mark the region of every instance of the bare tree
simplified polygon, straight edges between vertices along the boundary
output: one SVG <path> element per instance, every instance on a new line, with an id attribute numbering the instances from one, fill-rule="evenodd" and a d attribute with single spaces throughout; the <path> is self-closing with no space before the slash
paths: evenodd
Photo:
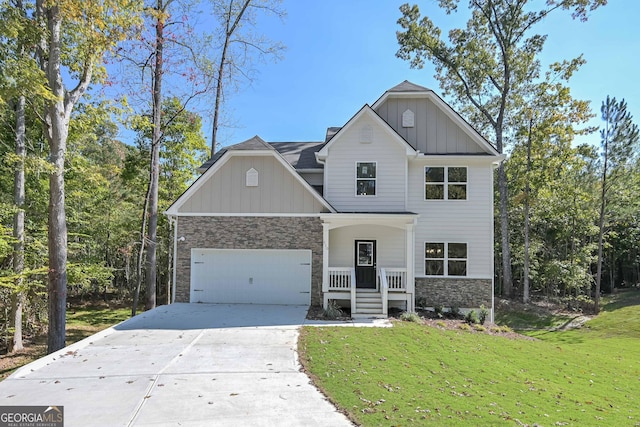
<path id="1" fill-rule="evenodd" d="M 259 58 L 271 57 L 277 60 L 284 49 L 282 44 L 250 33 L 242 30 L 245 25 L 255 26 L 256 11 L 268 12 L 282 18 L 286 15 L 278 8 L 279 0 L 213 0 L 214 14 L 220 21 L 221 51 L 217 66 L 215 82 L 216 83 L 211 144 L 211 157 L 215 154 L 218 137 L 218 129 L 222 102 L 224 98 L 224 89 L 229 85 L 233 86 L 238 82 L 240 77 L 251 80 L 252 53 L 257 54 Z M 235 51 L 233 46 L 239 46 Z"/>

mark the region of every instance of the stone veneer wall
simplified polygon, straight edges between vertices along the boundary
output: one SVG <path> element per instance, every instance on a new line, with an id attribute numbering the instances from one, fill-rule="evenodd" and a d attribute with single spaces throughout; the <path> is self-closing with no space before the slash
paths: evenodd
<path id="1" fill-rule="evenodd" d="M 323 233 L 321 220 L 317 217 L 178 217 L 177 236 L 184 236 L 185 240 L 178 243 L 176 258 L 176 302 L 189 302 L 190 286 L 191 248 L 238 249 L 306 249 L 312 251 L 311 305 L 322 306 L 322 251 Z"/>
<path id="2" fill-rule="evenodd" d="M 483 305 L 489 309 L 492 305 L 492 288 L 493 284 L 491 279 L 449 278 L 415 278 L 415 294 L 416 302 L 421 301 L 427 307 L 437 307 L 435 306 L 466 308 L 477 308 Z"/>

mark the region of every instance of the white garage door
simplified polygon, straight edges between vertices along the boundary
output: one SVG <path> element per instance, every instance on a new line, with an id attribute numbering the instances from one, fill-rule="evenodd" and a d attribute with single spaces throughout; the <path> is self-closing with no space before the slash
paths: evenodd
<path id="1" fill-rule="evenodd" d="M 239 303 L 305 305 L 310 305 L 311 275 L 311 250 L 239 250 L 217 249 L 191 249 L 191 288 L 190 301 L 208 303 Z"/>

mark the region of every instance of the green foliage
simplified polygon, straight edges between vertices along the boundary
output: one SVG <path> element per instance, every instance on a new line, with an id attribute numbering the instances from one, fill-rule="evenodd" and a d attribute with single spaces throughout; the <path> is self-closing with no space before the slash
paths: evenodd
<path id="1" fill-rule="evenodd" d="M 452 306 L 448 312 L 447 315 L 447 317 L 454 319 L 460 319 L 462 316 L 460 308 L 457 306 Z"/>
<path id="2" fill-rule="evenodd" d="M 324 318 L 334 320 L 339 318 L 343 316 L 344 314 L 337 302 L 334 300 L 329 300 L 328 303 L 327 308 L 323 310 L 323 316 Z"/>
<path id="3" fill-rule="evenodd" d="M 422 323 L 422 319 L 421 318 L 417 313 L 413 312 L 403 312 L 400 317 L 402 321 L 418 323 Z"/>
<path id="4" fill-rule="evenodd" d="M 475 310 L 471 310 L 466 314 L 464 319 L 466 323 L 470 325 L 474 325 L 479 323 L 479 320 L 478 315 Z"/>
<path id="5" fill-rule="evenodd" d="M 478 315 L 478 319 L 480 324 L 483 325 L 485 324 L 486 320 L 490 313 L 488 309 L 483 305 L 482 304 Z"/>
<path id="6" fill-rule="evenodd" d="M 441 305 L 436 305 L 434 308 L 434 312 L 437 317 L 440 318 L 444 317 L 444 307 Z"/>
<path id="7" fill-rule="evenodd" d="M 540 424 L 543 419 L 545 425 L 629 425 L 640 416 L 640 384 L 637 380 L 637 362 L 640 358 L 640 319 L 637 314 L 639 300 L 633 305 L 605 306 L 604 313 L 588 323 L 588 328 L 563 332 L 538 332 L 536 340 L 515 339 L 480 333 L 469 333 L 458 330 L 444 330 L 408 322 L 396 323 L 393 328 L 359 328 L 348 333 L 342 328 L 303 328 L 299 343 L 299 353 L 305 369 L 312 374 L 314 381 L 340 409 L 345 411 L 356 424 L 366 426 L 391 425 L 416 426 L 467 425 L 513 425 L 516 418 L 523 425 Z M 497 332 L 508 332 L 507 328 L 491 327 Z"/>

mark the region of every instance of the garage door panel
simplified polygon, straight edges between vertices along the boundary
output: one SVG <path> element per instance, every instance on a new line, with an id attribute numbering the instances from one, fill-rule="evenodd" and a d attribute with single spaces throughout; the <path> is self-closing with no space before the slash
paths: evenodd
<path id="1" fill-rule="evenodd" d="M 191 302 L 226 303 L 287 304 L 309 304 L 311 283 L 311 250 L 235 250 L 213 249 L 192 249 Z"/>

